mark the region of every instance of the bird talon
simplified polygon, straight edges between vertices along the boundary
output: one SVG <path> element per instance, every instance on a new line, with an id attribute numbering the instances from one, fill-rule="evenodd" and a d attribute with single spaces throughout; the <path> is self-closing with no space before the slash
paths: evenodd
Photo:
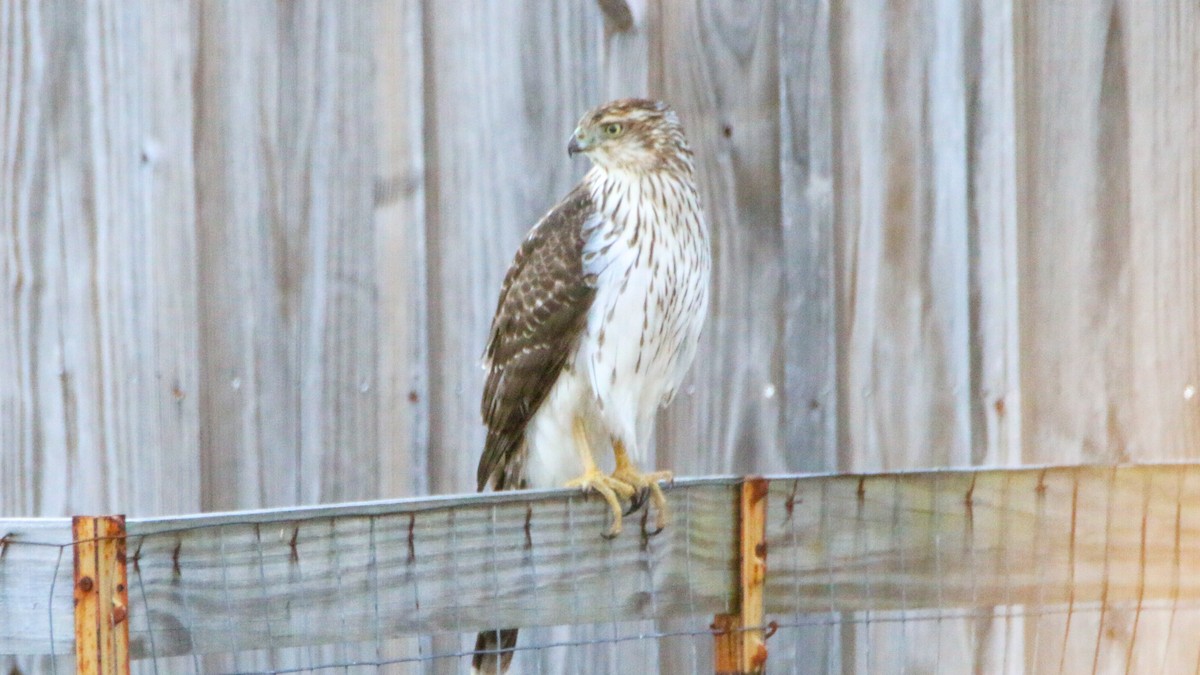
<path id="1" fill-rule="evenodd" d="M 623 514 L 618 496 L 628 499 L 636 492 L 633 487 L 617 478 L 605 474 L 594 468 L 590 468 L 581 476 L 568 482 L 565 487 L 572 488 L 578 488 L 585 493 L 598 493 L 608 505 L 612 516 L 612 524 L 601 535 L 606 539 L 614 538 L 621 532 Z"/>
<path id="2" fill-rule="evenodd" d="M 649 489 L 644 487 L 638 490 L 629 498 L 629 505 L 623 515 L 628 516 L 642 508 L 645 504 L 649 495 Z"/>
<path id="3" fill-rule="evenodd" d="M 638 491 L 630 498 L 631 503 L 630 508 L 625 512 L 625 516 L 639 509 L 645 502 L 648 496 L 657 511 L 656 520 L 656 534 L 666 527 L 669 522 L 668 509 L 665 496 L 658 482 L 663 481 L 673 483 L 674 477 L 671 471 L 659 471 L 642 474 L 629 461 L 619 461 L 617 469 L 611 477 L 624 484 L 633 486 Z"/>

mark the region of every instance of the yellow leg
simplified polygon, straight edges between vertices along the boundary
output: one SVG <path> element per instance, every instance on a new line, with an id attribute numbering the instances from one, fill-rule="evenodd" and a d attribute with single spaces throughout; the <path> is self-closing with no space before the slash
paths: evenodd
<path id="1" fill-rule="evenodd" d="M 659 531 L 669 523 L 669 515 L 664 493 L 659 485 L 659 481 L 673 481 L 673 473 L 669 471 L 660 471 L 645 473 L 641 473 L 627 455 L 623 443 L 619 440 L 614 442 L 614 451 L 616 463 L 616 468 L 612 477 L 639 490 L 649 490 L 652 502 L 657 510 L 656 526 Z"/>
<path id="2" fill-rule="evenodd" d="M 622 530 L 622 510 L 618 497 L 625 499 L 632 497 L 636 491 L 634 487 L 616 477 L 602 473 L 597 467 L 591 452 L 582 420 L 576 418 L 573 425 L 574 442 L 584 464 L 584 474 L 568 482 L 565 487 L 576 487 L 586 492 L 596 491 L 607 501 L 612 513 L 612 526 L 604 533 L 604 537 L 613 538 Z"/>

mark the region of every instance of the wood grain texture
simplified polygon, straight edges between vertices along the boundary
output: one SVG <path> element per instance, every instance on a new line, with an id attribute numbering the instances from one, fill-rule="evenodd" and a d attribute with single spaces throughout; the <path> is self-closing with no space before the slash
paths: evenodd
<path id="1" fill-rule="evenodd" d="M 712 237 L 714 259 L 710 314 L 692 372 L 675 401 L 659 420 L 659 463 L 682 473 L 780 471 L 786 466 L 780 434 L 783 365 L 780 361 L 782 326 L 777 309 L 781 294 L 782 273 L 779 186 L 779 109 L 777 5 L 768 0 L 748 6 L 729 2 L 662 2 L 651 52 L 673 56 L 652 62 L 651 93 L 670 102 L 679 114 L 696 153 L 699 188 Z"/>
<path id="2" fill-rule="evenodd" d="M 916 2 L 884 5 L 844 4 L 836 11 L 837 107 L 837 214 L 839 238 L 839 337 L 843 346 L 839 394 L 844 423 L 841 428 L 842 468 L 873 470 L 929 464 L 958 466 L 970 458 L 967 269 L 967 186 L 962 14 L 959 3 L 940 3 L 938 9 Z"/>
<path id="3" fill-rule="evenodd" d="M 1022 48 L 1018 53 L 1019 114 L 1024 132 L 1020 149 L 1021 178 L 1019 203 L 1021 298 L 1022 398 L 1026 460 L 1124 461 L 1133 457 L 1129 447 L 1133 426 L 1133 408 L 1116 402 L 1131 400 L 1132 386 L 1130 351 L 1130 210 L 1129 199 L 1128 76 L 1122 48 L 1125 30 L 1115 6 L 1104 3 L 1032 3 L 1019 13 Z"/>
<path id="4" fill-rule="evenodd" d="M 1172 672 L 1194 668 L 1196 654 L 1184 652 L 1169 631 L 1154 632 L 1153 624 L 1185 626 L 1194 613 L 1188 570 L 1199 563 L 1190 532 L 1199 522 L 1191 507 L 1200 476 L 1192 467 L 1075 468 L 921 474 L 894 479 L 842 477 L 829 481 L 774 482 L 770 499 L 768 596 L 780 604 L 829 610 L 848 609 L 856 599 L 865 602 L 858 609 L 904 610 L 904 620 L 891 635 L 870 630 L 872 622 L 887 622 L 893 611 L 859 613 L 873 641 L 861 635 L 853 656 L 865 672 L 891 671 L 902 653 L 909 666 L 934 671 L 955 670 L 969 660 L 994 669 L 1058 670 L 1064 658 L 1069 671 L 1095 663 L 1100 672 L 1121 671 L 1129 661 L 1125 640 L 1135 633 L 1142 653 L 1153 654 L 1151 671 Z M 956 617 L 993 619 L 991 633 L 981 631 L 977 641 L 965 644 L 948 638 Z"/>
<path id="5" fill-rule="evenodd" d="M 272 512 L 129 522 L 130 585 L 134 589 L 131 640 L 134 658 L 345 642 L 416 633 L 465 633 L 490 627 L 493 620 L 526 626 L 584 623 L 729 611 L 736 578 L 735 482 L 728 479 L 680 487 L 670 493 L 677 507 L 677 527 L 656 537 L 640 536 L 636 528 L 614 541 L 600 537 L 607 511 L 598 499 L 585 500 L 566 490 L 535 496 L 515 495 Z M 20 620 L 49 597 L 51 564 L 30 579 L 7 574 L 11 563 L 54 559 L 60 549 L 31 542 L 69 542 L 69 523 L 55 529 L 41 522 L 33 532 L 21 522 L 3 523 L 13 540 L 2 565 L 0 651 L 24 653 L 70 650 L 71 614 L 70 549 L 66 548 L 65 581 L 54 588 L 54 629 L 67 631 L 51 646 L 47 625 Z"/>
<path id="6" fill-rule="evenodd" d="M 826 0 L 781 3 L 779 23 L 780 99 L 780 222 L 782 230 L 783 280 L 784 359 L 783 422 L 786 468 L 790 471 L 832 471 L 838 467 L 838 342 L 836 304 L 836 264 L 833 165 L 834 142 L 833 97 L 830 8 Z"/>
<path id="7" fill-rule="evenodd" d="M 425 236 L 426 186 L 424 128 L 422 8 L 419 3 L 378 0 L 374 9 L 375 123 L 378 135 L 374 185 L 378 306 L 378 352 L 380 497 L 397 497 L 429 493 L 427 461 L 429 404 L 428 361 L 428 299 L 426 284 L 428 265 Z"/>
<path id="8" fill-rule="evenodd" d="M 969 221 L 971 166 L 968 162 L 965 5 L 957 2 L 904 2 L 883 4 L 843 3 L 833 11 L 835 159 L 837 290 L 839 469 L 874 471 L 929 465 L 956 466 L 971 463 L 972 419 L 969 283 Z M 903 669 L 926 669 L 926 655 L 908 646 L 938 640 L 962 655 L 956 662 L 970 663 L 966 645 L 974 640 L 972 627 L 965 621 L 909 625 L 901 614 L 879 614 L 880 622 L 858 614 L 840 631 L 847 668 L 864 673 L 879 669 L 886 654 Z"/>
<path id="9" fill-rule="evenodd" d="M 210 3 L 200 6 L 196 112 L 197 217 L 206 226 L 198 232 L 200 370 L 204 385 L 200 391 L 202 424 L 200 430 L 204 510 L 214 510 L 297 503 L 299 431 L 296 424 L 294 347 L 284 308 L 290 275 L 280 191 L 283 179 L 277 158 L 279 114 L 279 20 L 275 3 L 265 0 L 247 3 Z"/>
<path id="10" fill-rule="evenodd" d="M 578 118 L 597 98 L 598 82 L 574 78 L 579 72 L 597 72 L 598 60 L 594 46 L 580 51 L 578 45 L 593 45 L 598 23 L 587 24 L 582 10 L 558 3 L 498 4 L 477 1 L 454 12 L 434 12 L 426 15 L 427 159 L 429 170 L 427 224 L 429 256 L 440 263 L 429 268 L 430 415 L 429 488 L 437 493 L 471 489 L 484 433 L 478 415 L 483 379 L 479 364 L 503 274 L 525 233 L 582 176 L 582 163 L 572 164 L 566 159 L 565 141 Z M 517 26 L 521 30 L 493 31 L 488 26 Z M 598 7 L 589 7 L 593 21 L 600 19 Z"/>
<path id="11" fill-rule="evenodd" d="M 738 560 L 734 501 L 741 495 L 738 479 L 685 481 L 668 493 L 677 510 L 676 526 L 655 537 L 599 538 L 606 512 L 602 503 L 565 490 L 385 502 L 206 516 L 128 521 L 134 657 L 181 654 L 378 639 L 411 633 L 472 632 L 496 621 L 524 626 L 587 623 L 634 618 L 690 617 L 706 624 L 712 613 L 732 611 Z M 886 641 L 867 642 L 855 657 L 870 672 L 889 672 L 899 656 L 935 672 L 973 655 L 934 627 L 993 613 L 996 606 L 1015 617 L 1073 616 L 1070 629 L 1031 634 L 1028 649 L 1050 664 L 1092 662 L 1097 649 L 1096 629 L 1125 613 L 1147 623 L 1117 624 L 1106 642 L 1136 630 L 1142 660 L 1173 673 L 1196 659 L 1175 643 L 1186 638 L 1148 629 L 1154 620 L 1189 617 L 1200 597 L 1200 543 L 1200 464 L 1062 467 L 820 476 L 783 476 L 771 478 L 766 517 L 766 612 L 791 616 L 853 612 L 869 625 L 905 611 L 904 652 L 889 651 Z M 50 587 L 59 544 L 70 541 L 69 521 L 0 521 L 11 542 L 0 565 L 0 651 L 24 653 L 71 650 L 70 639 L 49 643 L 49 624 L 27 621 L 31 609 L 70 635 L 70 564 L 63 563 L 58 586 Z M 1102 670 L 1128 662 L 1127 642 L 1099 655 Z M 13 563 L 36 574 L 10 574 Z"/>
<path id="12" fill-rule="evenodd" d="M 1115 0 L 857 3 L 822 0 L 461 3 L 369 2 L 49 2 L 0 4 L 0 516 L 121 510 L 142 515 L 467 490 L 480 447 L 478 358 L 501 276 L 525 230 L 584 172 L 585 160 L 563 160 L 563 140 L 582 110 L 612 97 L 647 93 L 675 104 L 693 138 L 716 245 L 716 295 L 696 370 L 660 426 L 658 464 L 684 474 L 1195 458 L 1200 425 L 1197 295 L 1200 55 L 1192 0 Z M 1183 607 L 1169 615 L 1117 611 L 1067 620 L 1059 616 L 928 621 L 929 614 L 873 614 L 871 642 L 814 628 L 831 659 L 934 642 L 944 665 L 969 662 L 976 670 L 1049 669 L 1110 654 L 1141 671 L 1189 650 L 1200 619 Z M 550 650 L 526 669 L 594 671 L 657 659 L 662 671 L 689 671 L 701 662 L 692 641 L 678 638 Z M 579 628 L 524 633 L 540 641 L 604 639 L 605 629 Z M 788 652 L 840 668 L 798 641 Z M 49 667 L 0 657 L 0 671 Z M 99 479 L 83 479 L 82 465 L 100 464 Z M 645 630 L 678 628 L 672 619 Z"/>
<path id="13" fill-rule="evenodd" d="M 969 3 L 964 9 L 964 62 L 966 77 L 969 189 L 968 223 L 970 274 L 970 376 L 971 464 L 1016 466 L 1021 463 L 1021 365 L 1017 210 L 1016 205 L 1016 149 L 1018 134 L 1015 105 L 1015 31 L 1013 2 Z"/>
<path id="14" fill-rule="evenodd" d="M 202 219 L 215 225 L 202 231 L 202 315 L 206 338 L 201 356 L 207 382 L 203 432 L 207 508 L 306 503 L 379 495 L 377 344 L 374 202 L 374 140 L 371 15 L 366 4 L 344 12 L 315 3 L 262 3 L 254 5 L 208 5 L 203 8 L 201 78 L 204 98 L 198 104 L 201 122 L 198 160 L 204 167 L 199 204 Z"/>
<path id="15" fill-rule="evenodd" d="M 189 25 L 186 3 L 164 3 L 149 10 L 123 3 L 95 3 L 80 12 L 71 2 L 6 7 L 3 31 L 7 86 L 3 112 L 8 138 L 0 147 L 5 184 L 17 188 L 3 191 L 5 276 L 3 357 L 4 377 L 0 513 L 59 515 L 79 510 L 127 510 L 134 513 L 180 512 L 197 509 L 196 407 L 193 400 L 173 395 L 194 385 L 195 323 L 190 291 L 194 272 L 193 215 L 188 209 L 192 169 L 189 157 L 163 153 L 192 145 L 189 126 L 167 122 L 190 99 L 186 74 L 191 58 L 189 41 L 160 42 L 159 34 L 178 34 Z M 171 481 L 175 489 L 163 492 L 156 485 Z M 143 56 L 155 52 L 153 64 Z"/>

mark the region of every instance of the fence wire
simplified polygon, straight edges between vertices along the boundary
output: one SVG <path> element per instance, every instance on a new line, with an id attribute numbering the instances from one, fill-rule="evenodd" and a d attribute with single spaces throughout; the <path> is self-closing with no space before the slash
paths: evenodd
<path id="1" fill-rule="evenodd" d="M 630 514 L 621 537 L 603 539 L 605 506 L 572 493 L 550 492 L 130 522 L 127 540 L 131 651 L 137 673 L 467 673 L 477 630 L 520 626 L 512 673 L 712 672 L 715 614 L 737 611 L 737 481 L 717 479 L 682 483 L 667 493 L 674 517 L 666 532 L 648 533 L 645 512 Z M 1200 595 L 1193 580 L 1200 569 L 1200 467 L 1191 465 L 773 478 L 768 497 L 766 627 L 769 673 L 1015 673 L 1200 672 Z M 73 541 L 40 541 L 17 532 L 0 543 L 1 643 L 6 649 L 5 673 L 73 672 L 71 603 Z"/>

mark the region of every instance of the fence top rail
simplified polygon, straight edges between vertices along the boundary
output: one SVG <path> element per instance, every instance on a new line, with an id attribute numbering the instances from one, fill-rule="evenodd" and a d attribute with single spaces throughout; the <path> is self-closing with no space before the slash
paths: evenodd
<path id="1" fill-rule="evenodd" d="M 674 516 L 667 530 L 651 537 L 642 512 L 627 517 L 625 532 L 613 541 L 600 538 L 607 516 L 602 502 L 570 490 L 492 493 L 128 520 L 131 648 L 136 657 L 292 646 L 493 628 L 485 620 L 515 626 L 557 625 L 700 615 L 726 611 L 737 602 L 737 498 L 742 476 L 679 479 L 667 494 Z M 1000 605 L 1042 607 L 1071 602 L 1200 603 L 1200 579 L 1179 571 L 1200 568 L 1200 462 L 1147 465 L 1076 465 L 849 474 L 770 475 L 767 515 L 767 612 L 781 613 L 897 609 L 970 610 Z M 0 653 L 41 654 L 70 652 L 72 611 L 70 519 L 0 519 Z M 338 616 L 335 627 L 321 617 Z"/>
<path id="2" fill-rule="evenodd" d="M 576 489 L 557 488 L 551 489 L 452 494 L 286 507 L 127 518 L 128 535 L 147 535 L 179 530 L 252 523 L 264 524 L 344 517 L 365 517 L 480 506 L 560 500 L 579 495 Z M 764 478 L 771 482 L 807 480 L 885 479 L 889 478 L 975 475 L 996 473 L 1009 475 L 1054 472 L 1097 472 L 1118 470 L 1200 469 L 1200 462 L 1177 461 L 1133 464 L 1053 464 L 1004 467 L 981 466 L 926 469 L 907 469 L 879 472 L 837 472 L 765 474 Z M 71 546 L 71 517 L 21 517 L 0 517 L 0 541 L 7 545 L 29 544 L 55 546 Z M 737 474 L 677 478 L 672 485 L 673 489 L 701 486 L 735 486 L 746 478 Z"/>

